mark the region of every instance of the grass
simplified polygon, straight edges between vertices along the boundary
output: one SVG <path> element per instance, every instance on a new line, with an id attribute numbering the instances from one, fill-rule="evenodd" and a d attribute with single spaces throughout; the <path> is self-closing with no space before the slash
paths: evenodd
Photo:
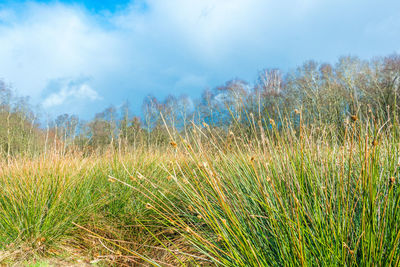
<path id="1" fill-rule="evenodd" d="M 253 125 L 251 134 L 238 134 L 220 135 L 208 127 L 195 126 L 191 133 L 174 139 L 169 147 L 144 148 L 122 153 L 115 151 L 99 156 L 84 157 L 80 154 L 61 156 L 56 153 L 32 159 L 22 158 L 2 163 L 0 170 L 0 252 L 0 263 L 22 262 L 33 258 L 80 257 L 106 265 L 113 264 L 139 265 L 145 263 L 165 266 L 174 265 L 267 266 L 299 265 L 398 266 L 400 261 L 399 164 L 400 159 L 398 128 L 395 123 L 380 122 L 368 123 L 354 121 L 345 125 L 344 134 L 339 134 L 331 125 L 293 127 L 289 122 L 265 127 Z"/>

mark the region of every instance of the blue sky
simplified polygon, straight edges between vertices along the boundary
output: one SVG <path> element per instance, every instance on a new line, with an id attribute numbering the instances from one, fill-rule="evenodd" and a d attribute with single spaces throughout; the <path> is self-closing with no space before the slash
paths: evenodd
<path id="1" fill-rule="evenodd" d="M 400 1 L 396 0 L 301 0 L 179 0 L 95 1 L 9 1 L 0 0 L 0 78 L 11 84 L 20 95 L 29 95 L 33 104 L 40 105 L 45 112 L 55 116 L 65 112 L 77 114 L 84 118 L 89 118 L 111 104 L 118 106 L 128 99 L 134 112 L 139 114 L 143 98 L 150 93 L 161 98 L 170 93 L 177 95 L 184 94 L 194 97 L 199 96 L 202 90 L 219 85 L 232 78 L 238 77 L 253 82 L 259 70 L 268 67 L 290 70 L 309 59 L 334 63 L 339 56 L 354 55 L 367 59 L 400 51 Z"/>

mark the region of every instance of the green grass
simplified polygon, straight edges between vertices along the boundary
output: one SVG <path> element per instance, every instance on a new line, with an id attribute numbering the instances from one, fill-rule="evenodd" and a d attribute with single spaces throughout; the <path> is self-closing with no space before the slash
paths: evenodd
<path id="1" fill-rule="evenodd" d="M 149 200 L 162 218 L 161 223 L 173 228 L 193 244 L 199 252 L 217 265 L 232 266 L 246 266 L 293 265 L 312 266 L 316 265 L 383 266 L 398 265 L 400 260 L 399 247 L 400 230 L 398 172 L 399 146 L 394 134 L 398 129 L 387 130 L 374 137 L 375 129 L 371 127 L 365 129 L 355 123 L 349 125 L 343 143 L 326 138 L 329 129 L 319 129 L 319 135 L 314 135 L 314 129 L 305 130 L 297 135 L 291 134 L 291 127 L 270 133 L 264 142 L 249 140 L 237 140 L 235 148 L 230 152 L 226 152 L 220 142 L 215 144 L 217 153 L 213 155 L 206 153 L 202 143 L 196 143 L 196 151 L 190 148 L 185 150 L 190 157 L 184 162 L 178 162 L 170 173 L 175 176 L 179 189 L 180 206 L 166 198 Z"/>
<path id="2" fill-rule="evenodd" d="M 0 251 L 7 252 L 0 261 L 18 261 L 35 257 L 57 257 L 61 255 L 83 255 L 89 259 L 100 259 L 107 264 L 140 264 L 146 261 L 153 265 L 173 265 L 196 264 L 230 266 L 327 266 L 336 265 L 359 266 L 398 266 L 400 260 L 399 169 L 400 147 L 397 126 L 378 122 L 368 125 L 357 122 L 350 122 L 340 136 L 330 125 L 292 128 L 291 124 L 283 124 L 280 129 L 254 126 L 252 134 L 223 137 L 207 127 L 197 127 L 183 139 L 174 140 L 171 147 L 137 150 L 124 153 L 113 152 L 102 156 L 83 157 L 78 155 L 64 156 L 53 155 L 46 158 L 20 159 L 2 165 L 0 173 Z"/>

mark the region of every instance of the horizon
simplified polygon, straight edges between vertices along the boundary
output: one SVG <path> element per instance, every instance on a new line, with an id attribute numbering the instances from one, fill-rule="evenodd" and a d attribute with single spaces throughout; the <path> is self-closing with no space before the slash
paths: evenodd
<path id="1" fill-rule="evenodd" d="M 309 59 L 334 64 L 340 56 L 352 55 L 365 59 L 399 53 L 400 29 L 400 3 L 392 0 L 378 3 L 371 1 L 332 1 L 323 3 L 314 0 L 273 2 L 257 0 L 249 1 L 240 0 L 226 1 L 189 1 L 177 0 L 165 2 L 157 0 L 127 1 L 0 1 L 0 78 L 21 96 L 29 96 L 33 105 L 40 105 L 44 113 L 54 118 L 63 113 L 75 114 L 84 119 L 89 119 L 111 105 L 118 107 L 129 101 L 136 115 L 140 114 L 143 99 L 150 94 L 160 99 L 170 94 L 198 98 L 204 89 L 218 86 L 233 78 L 239 78 L 252 83 L 256 79 L 258 72 L 265 68 L 278 68 L 287 73 Z"/>

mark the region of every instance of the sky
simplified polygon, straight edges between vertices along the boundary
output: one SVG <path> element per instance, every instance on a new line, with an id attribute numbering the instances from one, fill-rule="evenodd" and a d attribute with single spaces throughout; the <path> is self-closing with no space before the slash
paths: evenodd
<path id="1" fill-rule="evenodd" d="M 220 85 L 233 78 L 239 78 L 252 82 L 263 68 L 280 68 L 285 71 L 292 69 L 310 59 L 320 62 L 335 63 L 339 56 L 355 55 L 365 59 L 400 52 L 400 0 L 225 0 L 116 0 L 46 1 L 0 0 L 0 79 L 6 82 L 21 96 L 29 96 L 33 105 L 37 105 L 47 114 L 54 117 L 64 113 L 76 114 L 87 120 L 110 105 L 117 107 L 128 101 L 136 114 L 140 114 L 143 99 L 150 94 L 162 98 L 169 94 L 199 97 L 203 90 Z"/>

